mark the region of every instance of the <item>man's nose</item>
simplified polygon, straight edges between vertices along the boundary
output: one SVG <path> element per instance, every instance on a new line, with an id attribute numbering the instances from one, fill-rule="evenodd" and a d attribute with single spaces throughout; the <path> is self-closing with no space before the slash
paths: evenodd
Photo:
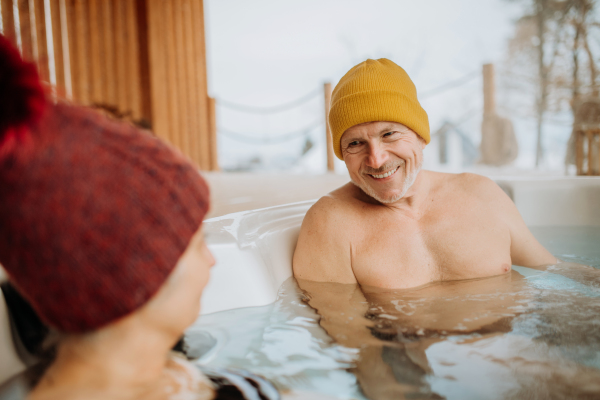
<path id="1" fill-rule="evenodd" d="M 387 161 L 388 157 L 387 151 L 384 150 L 379 144 L 375 143 L 376 144 L 370 144 L 369 151 L 366 162 L 366 165 L 372 168 L 379 168 Z"/>

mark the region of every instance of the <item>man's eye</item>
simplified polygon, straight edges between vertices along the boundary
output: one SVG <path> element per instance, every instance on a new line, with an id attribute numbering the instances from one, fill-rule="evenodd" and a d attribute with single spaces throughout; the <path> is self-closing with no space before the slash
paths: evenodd
<path id="1" fill-rule="evenodd" d="M 361 152 L 364 148 L 365 144 L 363 141 L 359 140 L 354 140 L 350 142 L 347 142 L 344 149 L 349 153 L 354 154 Z"/>
<path id="2" fill-rule="evenodd" d="M 383 137 L 389 137 L 395 134 L 396 133 L 398 132 L 393 131 L 392 132 L 388 132 L 383 135 Z"/>

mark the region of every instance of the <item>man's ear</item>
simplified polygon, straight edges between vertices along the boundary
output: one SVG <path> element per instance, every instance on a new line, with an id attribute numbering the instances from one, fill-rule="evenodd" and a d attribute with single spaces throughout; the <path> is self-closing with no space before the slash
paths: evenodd
<path id="1" fill-rule="evenodd" d="M 420 136 L 418 136 L 420 140 L 422 148 L 422 150 L 426 147 L 427 143 L 426 143 L 425 139 L 424 139 Z"/>

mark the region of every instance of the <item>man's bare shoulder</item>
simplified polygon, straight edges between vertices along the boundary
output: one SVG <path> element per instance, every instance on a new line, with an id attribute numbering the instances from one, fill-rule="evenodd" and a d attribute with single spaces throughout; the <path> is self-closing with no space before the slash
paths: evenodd
<path id="1" fill-rule="evenodd" d="M 293 270 L 296 278 L 322 282 L 356 283 L 351 267 L 350 247 L 352 226 L 353 222 L 352 201 L 347 196 L 343 187 L 319 199 L 308 211 L 303 221 L 293 258 Z"/>
<path id="2" fill-rule="evenodd" d="M 529 266 L 536 266 L 546 264 L 552 264 L 556 263 L 556 258 L 541 245 L 531 233 L 513 201 L 497 183 L 487 177 L 469 173 L 452 176 L 452 188 L 456 190 L 463 190 L 468 196 L 459 197 L 463 203 L 467 201 L 470 212 L 480 212 L 489 215 L 495 215 L 499 225 L 507 228 L 510 235 L 510 249 L 511 261 L 514 265 Z"/>
<path id="3" fill-rule="evenodd" d="M 354 206 L 363 192 L 357 186 L 350 182 L 331 192 L 326 196 L 337 201 L 346 206 Z"/>
<path id="4" fill-rule="evenodd" d="M 478 199 L 486 202 L 501 203 L 508 201 L 510 202 L 510 198 L 505 193 L 496 182 L 489 178 L 484 176 L 472 173 L 462 173 L 458 174 L 444 174 L 447 182 L 446 188 L 455 193 L 460 193 L 474 199 Z"/>
<path id="5" fill-rule="evenodd" d="M 303 225 L 303 229 L 309 226 L 321 227 L 320 231 L 326 234 L 331 229 L 337 230 L 342 226 L 352 223 L 352 216 L 355 215 L 356 200 L 355 195 L 355 187 L 351 182 L 341 187 L 320 198 L 309 210 L 306 215 Z"/>

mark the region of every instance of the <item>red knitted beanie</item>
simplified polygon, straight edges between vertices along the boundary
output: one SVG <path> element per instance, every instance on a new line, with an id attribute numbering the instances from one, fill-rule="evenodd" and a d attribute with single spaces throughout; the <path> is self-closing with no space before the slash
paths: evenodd
<path id="1" fill-rule="evenodd" d="M 63 332 L 83 332 L 95 329 L 134 311 L 150 299 L 163 284 L 202 222 L 209 205 L 208 187 L 194 166 L 178 152 L 151 135 L 132 126 L 110 120 L 88 109 L 65 104 L 54 104 L 46 99 L 34 66 L 22 61 L 16 49 L 0 34 L 0 261 L 12 282 L 45 322 Z"/>

